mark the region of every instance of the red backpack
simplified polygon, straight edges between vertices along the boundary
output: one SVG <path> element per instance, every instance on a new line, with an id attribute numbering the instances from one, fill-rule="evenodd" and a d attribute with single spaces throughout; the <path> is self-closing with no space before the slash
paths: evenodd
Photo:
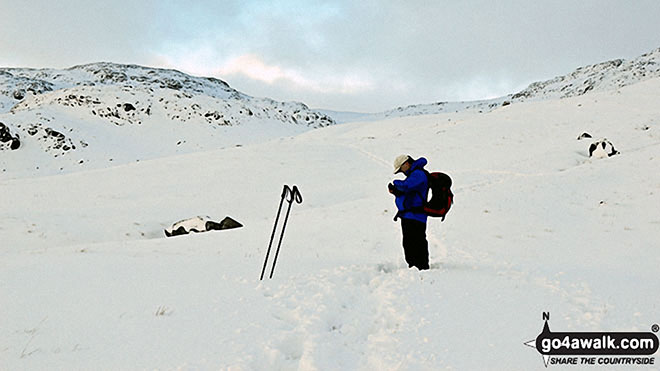
<path id="1" fill-rule="evenodd" d="M 453 202 L 454 196 L 450 188 L 452 184 L 452 180 L 447 174 L 440 172 L 435 172 L 431 173 L 425 170 L 427 177 L 429 190 L 432 198 L 424 203 L 423 210 L 426 215 L 433 217 L 442 217 L 441 221 L 444 221 L 446 215 L 450 209 Z"/>

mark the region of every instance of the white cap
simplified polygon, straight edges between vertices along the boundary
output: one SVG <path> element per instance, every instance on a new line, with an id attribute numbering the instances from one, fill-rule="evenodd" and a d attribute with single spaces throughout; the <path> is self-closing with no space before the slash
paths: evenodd
<path id="1" fill-rule="evenodd" d="M 407 155 L 402 154 L 402 155 L 397 156 L 394 161 L 394 172 L 395 174 L 399 172 L 401 167 L 410 157 L 411 156 Z"/>

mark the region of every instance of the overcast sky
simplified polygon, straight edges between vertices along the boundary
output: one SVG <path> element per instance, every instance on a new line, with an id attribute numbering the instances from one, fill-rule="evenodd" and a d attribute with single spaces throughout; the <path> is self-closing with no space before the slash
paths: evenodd
<path id="1" fill-rule="evenodd" d="M 252 96 L 301 101 L 312 107 L 366 112 L 379 111 L 410 104 L 495 97 L 520 90 L 530 83 L 570 72 L 577 67 L 617 58 L 629 59 L 660 47 L 660 0 L 615 1 L 603 0 L 532 1 L 528 0 L 382 1 L 359 0 L 325 1 L 310 0 L 244 1 L 190 0 L 186 1 L 0 0 L 0 67 L 48 67 L 63 68 L 86 63 L 104 61 L 173 68 L 195 75 L 219 77 L 236 89 Z"/>

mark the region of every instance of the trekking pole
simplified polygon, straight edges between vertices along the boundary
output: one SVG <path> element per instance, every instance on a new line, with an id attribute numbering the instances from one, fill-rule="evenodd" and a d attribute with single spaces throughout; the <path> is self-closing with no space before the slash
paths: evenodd
<path id="1" fill-rule="evenodd" d="M 289 204 L 286 215 L 279 241 L 269 279 L 272 278 L 277 258 L 281 245 L 285 229 L 292 204 L 294 200 L 298 203 L 302 203 L 302 197 L 296 185 L 291 189 L 288 185 L 284 185 L 279 206 L 269 244 L 265 260 L 262 269 L 260 280 L 263 280 L 264 275 L 276 230 L 284 200 L 286 199 Z"/>
<path id="2" fill-rule="evenodd" d="M 260 280 L 263 280 L 263 278 L 267 264 L 273 241 L 276 230 L 277 225 L 280 215 L 283 203 L 286 196 L 288 186 L 285 185 L 282 192 L 281 199 L 279 204 L 277 213 L 270 240 L 262 270 Z"/>
<path id="3" fill-rule="evenodd" d="M 285 185 L 285 191 L 289 190 L 288 191 L 287 197 L 287 201 L 289 204 L 283 225 L 280 237 L 274 258 L 272 267 L 269 279 L 272 279 L 276 263 L 279 253 L 284 234 L 288 219 L 291 208 L 294 201 L 299 204 L 302 203 L 302 197 L 296 185 L 294 185 L 292 190 Z M 288 197 L 290 195 L 290 200 Z"/>

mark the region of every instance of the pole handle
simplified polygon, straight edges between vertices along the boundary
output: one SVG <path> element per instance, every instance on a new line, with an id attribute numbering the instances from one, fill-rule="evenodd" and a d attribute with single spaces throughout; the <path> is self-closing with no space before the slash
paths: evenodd
<path id="1" fill-rule="evenodd" d="M 282 196 L 284 198 L 286 198 L 287 202 L 291 203 L 294 201 L 300 205 L 303 201 L 302 196 L 297 186 L 295 184 L 292 189 L 288 185 L 284 185 Z"/>

